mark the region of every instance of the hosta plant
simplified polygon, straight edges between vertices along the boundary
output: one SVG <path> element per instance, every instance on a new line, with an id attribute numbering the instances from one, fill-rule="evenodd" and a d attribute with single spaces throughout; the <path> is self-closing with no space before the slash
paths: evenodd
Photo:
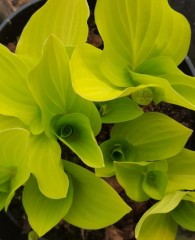
<path id="1" fill-rule="evenodd" d="M 96 23 L 104 43 L 103 51 L 86 43 L 88 32 L 87 20 L 89 16 L 89 8 L 86 0 L 62 0 L 57 3 L 53 0 L 48 0 L 43 7 L 34 14 L 22 32 L 15 53 L 11 53 L 5 46 L 0 45 L 0 140 L 1 144 L 0 161 L 0 208 L 7 210 L 16 190 L 20 188 L 22 192 L 22 203 L 33 231 L 29 235 L 29 239 L 35 239 L 43 235 L 63 219 L 69 223 L 85 229 L 94 229 L 103 228 L 114 223 L 132 210 L 112 187 L 102 178 L 115 176 L 118 182 L 124 189 L 128 197 L 139 202 L 153 198 L 157 203 L 143 215 L 136 228 L 136 236 L 138 240 L 158 239 L 166 229 L 166 239 L 175 239 L 177 224 L 194 231 L 193 224 L 183 221 L 192 206 L 191 219 L 193 219 L 195 179 L 195 153 L 184 147 L 192 131 L 164 114 L 155 112 L 144 112 L 142 105 L 157 104 L 163 101 L 195 110 L 195 78 L 186 75 L 176 67 L 186 56 L 190 41 L 190 28 L 185 18 L 171 9 L 166 0 L 97 0 L 95 12 Z M 107 137 L 102 137 L 105 125 L 108 127 Z M 154 218 L 155 224 L 151 224 Z"/>
<path id="2" fill-rule="evenodd" d="M 152 235 L 153 239 L 160 239 L 163 234 L 163 238 L 170 240 L 175 239 L 176 231 L 177 233 L 178 224 L 183 227 L 192 231 L 195 231 L 194 223 L 195 215 L 195 201 L 194 196 L 195 198 L 194 192 L 182 191 L 177 191 L 172 193 L 168 194 L 160 201 L 152 206 L 142 217 L 139 223 L 137 224 L 135 234 L 137 239 L 144 240 L 149 239 Z M 158 230 L 155 229 L 158 228 Z"/>

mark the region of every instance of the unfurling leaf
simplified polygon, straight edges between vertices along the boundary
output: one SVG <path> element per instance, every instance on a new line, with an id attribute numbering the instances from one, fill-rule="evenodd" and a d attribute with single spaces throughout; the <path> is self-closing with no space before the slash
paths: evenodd
<path id="1" fill-rule="evenodd" d="M 119 162 L 115 162 L 115 166 L 116 176 L 117 180 L 119 183 L 124 189 L 127 195 L 133 200 L 140 202 L 148 200 L 150 198 L 148 194 L 143 190 L 143 184 L 144 176 L 147 170 L 147 164 L 149 163 L 140 162 L 136 164 L 137 163 Z"/>
<path id="2" fill-rule="evenodd" d="M 114 175 L 115 169 L 114 171 L 113 161 L 130 162 L 137 162 L 154 161 L 166 159 L 176 155 L 181 152 L 192 131 L 169 117 L 161 113 L 153 112 L 148 112 L 143 114 L 137 118 L 130 121 L 115 124 L 110 132 L 110 139 L 103 142 L 100 146 L 104 155 L 105 163 L 104 167 L 96 170 L 96 174 L 100 176 L 110 176 Z"/>
<path id="3" fill-rule="evenodd" d="M 162 161 L 148 162 L 115 162 L 114 165 L 115 165 L 116 177 L 119 183 L 124 189 L 127 195 L 132 199 L 139 202 L 145 201 L 151 198 L 158 200 L 162 199 L 164 197 L 167 185 L 168 179 L 166 174 L 167 168 L 167 161 Z"/>
<path id="4" fill-rule="evenodd" d="M 40 61 L 36 66 L 30 73 L 29 78 L 28 85 L 33 95 L 41 110 L 42 119 L 45 133 L 50 137 L 54 136 L 50 128 L 50 123 L 52 118 L 59 114 L 77 113 L 81 113 L 85 115 L 89 118 L 92 129 L 95 135 L 99 133 L 101 126 L 101 120 L 95 105 L 91 102 L 84 99 L 79 96 L 73 91 L 71 83 L 69 61 L 67 53 L 65 47 L 61 41 L 56 37 L 54 35 L 50 35 L 46 41 L 43 50 L 43 55 Z"/>
<path id="5" fill-rule="evenodd" d="M 148 171 L 145 176 L 143 181 L 143 185 L 142 185 L 144 190 L 151 198 L 158 199 L 162 199 L 165 194 L 165 192 L 167 185 L 168 181 L 168 177 L 167 177 L 166 173 L 165 173 L 161 171 Z"/>
<path id="6" fill-rule="evenodd" d="M 98 168 L 104 166 L 104 163 L 102 153 L 97 143 L 91 127 L 89 119 L 84 115 L 80 113 L 70 113 L 72 114 L 60 115 L 53 118 L 51 123 L 51 127 L 55 135 L 74 152 L 78 155 L 83 162 L 89 166 Z"/>
<path id="7" fill-rule="evenodd" d="M 114 161 L 125 162 L 131 162 L 135 161 L 136 157 L 136 151 L 132 145 L 124 139 L 122 138 L 114 138 L 103 142 L 100 146 L 101 149 L 104 157 L 104 165 L 106 165 L 102 168 L 97 168 L 96 167 L 95 172 L 97 176 L 105 177 L 109 177 L 115 175 Z"/>
<path id="8" fill-rule="evenodd" d="M 143 89 L 133 92 L 131 96 L 132 98 L 137 104 L 145 106 L 143 105 L 149 105 L 153 100 L 153 93 L 151 88 L 143 88 Z"/>

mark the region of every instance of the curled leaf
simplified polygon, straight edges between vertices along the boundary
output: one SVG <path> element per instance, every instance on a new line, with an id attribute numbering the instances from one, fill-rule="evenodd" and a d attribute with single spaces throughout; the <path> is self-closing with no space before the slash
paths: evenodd
<path id="1" fill-rule="evenodd" d="M 148 171 L 145 176 L 143 181 L 143 185 L 142 185 L 144 190 L 151 198 L 158 199 L 162 199 L 165 194 L 166 186 L 167 188 L 168 179 L 167 174 L 162 171 Z"/>
<path id="2" fill-rule="evenodd" d="M 70 113 L 72 114 L 61 115 L 54 117 L 51 122 L 51 127 L 55 135 L 74 152 L 79 156 L 81 160 L 89 166 L 94 167 L 102 167 L 104 164 L 102 153 L 97 143 L 92 130 L 91 127 L 89 119 L 84 115 L 80 113 Z"/>
<path id="3" fill-rule="evenodd" d="M 135 160 L 136 156 L 136 152 L 133 146 L 124 139 L 115 137 L 117 138 L 114 138 L 103 142 L 100 146 L 101 149 L 104 157 L 104 162 L 105 166 L 102 168 L 97 168 L 96 167 L 95 172 L 97 176 L 105 177 L 109 177 L 115 175 L 115 170 L 114 163 L 115 161 L 124 162 L 132 162 Z"/>

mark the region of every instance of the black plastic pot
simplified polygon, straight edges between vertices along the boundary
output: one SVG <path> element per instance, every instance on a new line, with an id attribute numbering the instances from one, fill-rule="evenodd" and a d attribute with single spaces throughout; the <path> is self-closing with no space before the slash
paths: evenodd
<path id="1" fill-rule="evenodd" d="M 179 65 L 179 68 L 186 74 L 190 76 L 195 76 L 195 68 L 192 63 L 190 59 L 188 58 L 190 57 L 186 57 L 184 61 Z"/>
<path id="2" fill-rule="evenodd" d="M 182 71 L 188 75 L 193 76 L 195 76 L 195 68 L 192 63 L 190 59 L 187 56 L 186 59 L 181 63 L 179 67 Z M 192 120 L 192 128 L 193 132 L 189 140 L 188 141 L 187 145 L 186 147 L 192 150 L 195 150 L 195 111 L 191 111 L 190 109 L 189 113 L 190 117 Z"/>
<path id="3" fill-rule="evenodd" d="M 10 42 L 15 42 L 20 35 L 24 27 L 33 13 L 41 7 L 46 1 L 47 0 L 33 0 L 28 3 L 24 5 L 15 12 L 14 12 L 3 21 L 0 26 L 0 43 L 6 45 Z"/>
<path id="4" fill-rule="evenodd" d="M 1 211 L 0 214 L 0 240 L 9 240 L 13 239 L 14 240 L 21 240 L 22 238 L 21 234 L 21 230 L 17 224 L 12 218 L 10 218 L 12 217 L 3 211 Z"/>

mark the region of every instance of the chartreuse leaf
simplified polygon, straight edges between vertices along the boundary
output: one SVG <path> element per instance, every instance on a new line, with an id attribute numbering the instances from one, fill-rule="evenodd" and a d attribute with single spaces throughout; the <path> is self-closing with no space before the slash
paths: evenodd
<path id="1" fill-rule="evenodd" d="M 27 148 L 29 134 L 26 130 L 22 129 L 13 129 L 15 128 L 3 131 L 0 134 L 0 143 L 1 147 L 0 158 L 0 210 L 5 206 L 6 210 L 16 190 L 26 182 L 30 175 L 30 172 L 28 167 Z"/>
<path id="2" fill-rule="evenodd" d="M 40 108 L 41 109 L 44 127 L 46 134 L 51 135 L 50 122 L 53 117 L 58 114 L 64 114 L 72 112 L 80 112 L 84 114 L 89 117 L 90 123 L 95 134 L 99 133 L 101 126 L 101 120 L 97 110 L 93 103 L 89 101 L 83 99 L 74 92 L 71 85 L 69 62 L 68 56 L 65 49 L 64 45 L 54 35 L 50 35 L 45 43 L 43 51 L 43 55 L 40 61 L 30 74 L 29 79 L 29 87 Z"/>
<path id="3" fill-rule="evenodd" d="M 0 194 L 0 210 L 2 210 L 4 208 L 7 197 L 7 193 L 4 191 L 0 190 L 1 191 Z M 2 187 L 1 188 L 2 190 Z"/>
<path id="4" fill-rule="evenodd" d="M 195 156 L 195 152 L 187 149 L 183 149 L 179 154 L 168 159 L 167 158 L 168 168 L 167 175 L 169 180 L 167 190 L 167 192 L 175 191 L 180 190 L 194 190 L 195 188 L 195 160 L 194 162 Z"/>
<path id="5" fill-rule="evenodd" d="M 171 212 L 171 217 L 182 227 L 191 231 L 195 231 L 195 203 L 190 201 L 188 201 L 182 200 L 179 205 Z"/>
<path id="6" fill-rule="evenodd" d="M 107 79 L 99 70 L 99 63 L 101 59 L 101 51 L 88 44 L 86 44 L 75 49 L 71 61 L 71 70 L 73 87 L 76 92 L 83 97 L 90 100 L 99 102 L 100 101 L 106 101 L 125 96 L 131 95 L 136 102 L 141 105 L 147 105 L 153 100 L 156 104 L 162 101 L 172 103 L 192 109 L 195 109 L 193 94 L 188 96 L 187 91 L 179 90 L 178 85 L 182 90 L 182 86 L 191 92 L 190 85 L 194 90 L 194 79 L 185 75 L 178 70 L 175 63 L 170 59 L 166 57 L 158 57 L 150 59 L 143 63 L 135 70 L 128 69 L 126 75 L 128 82 L 126 83 L 121 83 L 121 88 L 111 83 L 107 74 Z M 175 79 L 180 78 L 179 84 L 174 83 L 171 78 Z M 122 77 L 118 78 L 121 82 Z"/>
<path id="7" fill-rule="evenodd" d="M 38 240 L 39 238 L 39 237 L 35 231 L 30 231 L 28 234 L 28 240 Z"/>
<path id="8" fill-rule="evenodd" d="M 72 203 L 73 195 L 73 188 L 71 184 L 69 186 L 68 192 L 66 198 L 56 199 L 52 199 L 48 198 L 41 193 L 35 178 L 31 177 L 26 184 L 24 189 L 23 192 L 22 200 L 24 208 L 27 214 L 30 224 L 35 232 L 40 236 L 44 235 L 44 234 L 56 225 L 67 213 Z"/>
<path id="9" fill-rule="evenodd" d="M 57 116 L 52 120 L 51 127 L 55 135 L 74 152 L 78 155 L 83 162 L 89 166 L 94 167 L 103 167 L 104 165 L 103 156 L 101 151 L 97 143 L 91 128 L 89 120 L 86 116 L 80 113 L 70 113 L 72 114 L 61 115 Z"/>
<path id="10" fill-rule="evenodd" d="M 140 202 L 148 200 L 150 198 L 147 193 L 143 190 L 142 183 L 143 185 L 144 176 L 147 170 L 147 167 L 148 163 L 144 162 L 140 162 L 136 164 L 135 163 L 115 162 L 115 166 L 116 176 L 117 180 L 121 186 L 125 189 L 126 194 L 133 200 Z"/>
<path id="11" fill-rule="evenodd" d="M 177 74 L 179 75 L 171 75 L 167 76 L 167 80 L 169 77 L 169 82 L 171 83 L 173 87 L 181 96 L 185 97 L 186 101 L 190 102 L 188 104 L 188 105 L 190 104 L 193 106 L 187 106 L 187 104 L 185 103 L 182 105 L 181 106 L 187 107 L 193 110 L 195 109 L 195 98 L 193 94 L 195 90 L 195 77 L 185 76 L 181 75 Z"/>
<path id="12" fill-rule="evenodd" d="M 84 44 L 75 49 L 72 55 L 71 62 L 71 74 L 72 84 L 75 91 L 84 98 L 95 101 L 104 101 L 111 100 L 116 98 L 122 94 L 123 89 L 118 88 L 112 84 L 104 77 L 99 69 L 98 62 L 99 64 L 99 59 L 101 55 L 102 51 L 88 44 Z"/>
<path id="13" fill-rule="evenodd" d="M 192 131 L 177 122 L 171 118 L 161 113 L 153 112 L 148 112 L 133 120 L 122 123 L 118 123 L 114 125 L 110 132 L 110 139 L 103 142 L 100 146 L 104 155 L 105 167 L 96 170 L 96 175 L 106 177 L 114 175 L 115 171 L 113 164 L 114 161 L 125 162 L 130 162 L 151 161 L 162 160 L 175 155 L 179 153 L 183 148 Z"/>
<path id="14" fill-rule="evenodd" d="M 143 91 L 143 90 L 147 89 L 151 89 L 152 93 L 153 101 L 157 104 L 162 101 L 164 101 L 170 103 L 175 104 L 191 109 L 195 110 L 194 100 L 190 101 L 184 96 L 180 95 L 168 81 L 162 76 L 159 77 L 145 74 L 136 73 L 131 71 L 130 73 L 132 78 L 134 82 L 138 87 L 143 86 L 143 89 L 137 89 L 137 92 Z M 187 77 L 188 76 L 184 76 L 183 79 L 184 83 Z M 195 81 L 191 81 L 191 86 L 193 86 L 194 82 Z M 133 95 L 135 92 L 132 92 L 132 97 Z M 154 66 L 150 66 L 154 68 L 156 67 Z M 161 75 L 161 72 L 159 72 L 159 75 Z M 146 104 L 141 104 L 144 105 L 148 105 Z M 135 102 L 139 103 L 138 101 Z M 182 84 L 185 85 L 185 84 L 186 83 Z M 176 77 L 178 76 L 173 76 Z"/>
<path id="15" fill-rule="evenodd" d="M 58 114 L 64 114 L 67 112 L 68 106 L 73 100 L 75 95 L 71 89 L 70 77 L 69 68 L 69 62 L 67 54 L 65 48 L 59 40 L 52 34 L 47 40 L 45 44 L 43 52 L 43 56 L 41 60 L 31 72 L 29 78 L 28 84 L 31 91 L 34 97 L 39 105 L 41 109 L 43 120 L 44 128 L 47 134 L 51 135 L 50 132 L 50 122 L 53 117 Z M 70 103 L 66 100 L 69 98 Z M 69 91 L 74 94 L 69 94 Z"/>
<path id="16" fill-rule="evenodd" d="M 58 37 L 65 45 L 67 47 L 74 47 L 81 43 L 83 43 L 86 41 L 88 32 L 87 20 L 89 15 L 89 9 L 86 1 L 70 0 L 62 0 L 56 5 L 56 0 L 48 0 L 45 5 L 41 8 L 33 15 L 24 29 L 17 46 L 16 53 L 24 55 L 31 55 L 37 57 L 41 57 L 42 48 L 47 37 L 52 33 Z M 36 27 L 41 23 L 41 28 Z M 54 8 L 55 10 L 55 14 L 53 14 Z M 31 42 L 31 44 L 28 43 Z"/>
<path id="17" fill-rule="evenodd" d="M 142 185 L 143 189 L 151 198 L 159 200 L 163 198 L 166 192 L 168 182 L 168 178 L 167 173 L 168 165 L 166 160 L 161 161 L 151 162 L 147 167 L 147 171 L 144 177 L 143 183 Z"/>
<path id="18" fill-rule="evenodd" d="M 4 46 L 0 45 L 0 66 L 1 64 L 0 73 L 0 114 L 16 117 L 21 120 L 24 124 L 30 125 L 34 118 L 39 118 L 39 110 L 38 106 L 34 100 L 29 89 L 28 90 L 27 82 L 28 76 L 31 66 L 27 66 L 25 62 L 20 60 L 16 55 L 12 53 Z M 41 125 L 41 121 L 39 124 Z"/>
<path id="19" fill-rule="evenodd" d="M 143 110 L 133 101 L 130 99 L 126 97 L 121 98 L 115 99 L 111 101 L 103 102 L 96 103 L 96 105 L 99 110 L 101 117 L 103 123 L 113 123 L 122 122 L 134 119 L 143 114 Z"/>
<path id="20" fill-rule="evenodd" d="M 152 198 L 156 199 L 160 199 L 165 195 L 165 191 L 167 186 L 168 179 L 166 173 L 165 173 L 161 171 L 148 171 L 145 176 L 143 181 L 143 185 L 142 185 L 145 192 Z"/>
<path id="21" fill-rule="evenodd" d="M 71 60 L 73 86 L 76 92 L 85 98 L 94 101 L 106 101 L 125 96 L 131 95 L 136 102 L 141 105 L 148 105 L 152 100 L 156 103 L 163 101 L 183 106 L 195 110 L 195 98 L 193 94 L 195 86 L 195 80 L 183 74 L 177 69 L 177 65 L 183 60 L 187 53 L 190 42 L 190 29 L 189 24 L 184 17 L 170 8 L 167 1 L 161 0 L 159 3 L 154 0 L 135 1 L 131 0 L 130 1 L 122 0 L 119 7 L 117 0 L 112 1 L 108 0 L 105 1 L 101 0 L 97 2 L 95 14 L 97 25 L 104 42 L 104 47 L 103 51 L 99 50 L 92 46 L 86 44 L 77 48 L 74 53 Z M 178 36 L 183 36 L 183 38 L 178 41 Z M 119 30 L 121 34 L 118 34 Z"/>
<path id="22" fill-rule="evenodd" d="M 108 78 L 104 77 L 99 68 L 99 63 L 102 51 L 88 44 L 83 44 L 75 49 L 72 56 L 71 61 L 71 74 L 72 84 L 75 91 L 84 98 L 97 102 L 106 101 L 115 99 L 119 97 L 127 96 L 136 91 L 144 88 L 147 86 L 133 86 L 131 82 L 129 82 L 123 87 L 118 87 L 111 83 Z M 127 72 L 128 78 L 130 78 L 130 74 L 131 73 Z M 151 86 L 155 86 L 152 83 Z"/>
<path id="23" fill-rule="evenodd" d="M 123 123 L 115 124 L 111 131 L 111 138 L 122 138 L 131 144 L 135 148 L 136 152 L 136 161 L 150 161 L 161 160 L 175 155 L 179 153 L 183 148 L 192 131 L 171 118 L 161 113 L 153 112 L 147 112 L 139 117 L 130 121 Z"/>
<path id="24" fill-rule="evenodd" d="M 0 115 L 0 132 L 2 132 L 9 129 L 16 128 L 20 128 L 27 129 L 27 127 L 22 121 L 15 117 L 6 116 L 4 115 Z"/>
<path id="25" fill-rule="evenodd" d="M 140 240 L 151 239 L 151 235 L 153 240 L 158 240 L 163 237 L 164 238 L 170 240 L 175 240 L 175 237 L 177 229 L 177 225 L 173 220 L 170 215 L 170 212 L 177 207 L 180 202 L 186 194 L 186 192 L 174 192 L 172 193 L 167 195 L 160 201 L 152 206 L 141 218 L 136 227 L 135 232 L 136 239 Z"/>
<path id="26" fill-rule="evenodd" d="M 131 210 L 132 209 L 128 206 L 126 204 L 114 190 L 114 189 L 103 180 L 97 177 L 91 172 L 77 165 L 67 161 L 64 161 L 64 168 L 66 172 L 70 175 L 73 185 L 73 201 L 70 209 L 64 219 L 70 223 L 79 227 L 87 229 L 96 229 L 105 227 L 114 223 Z"/>
<path id="27" fill-rule="evenodd" d="M 37 180 L 39 188 L 43 195 L 49 198 L 58 199 L 66 197 L 68 191 L 69 183 L 68 176 L 64 173 L 63 168 L 61 162 L 61 150 L 59 145 L 56 140 L 49 139 L 46 135 L 42 134 L 41 135 L 33 136 L 29 139 L 28 152 L 30 170 Z"/>
<path id="28" fill-rule="evenodd" d="M 195 99 L 193 93 L 195 89 L 195 78 L 185 75 L 182 71 L 178 69 L 174 61 L 170 58 L 163 56 L 159 56 L 161 57 L 152 58 L 146 61 L 139 66 L 136 70 L 138 73 L 136 74 L 132 72 L 132 78 L 134 83 L 147 85 L 148 84 L 155 83 L 163 88 L 164 96 L 162 96 L 162 99 L 158 99 L 159 93 L 156 88 L 156 93 L 154 93 L 153 100 L 157 102 L 161 100 L 182 106 L 191 109 L 195 109 Z M 155 77 L 151 79 L 151 75 Z"/>
<path id="29" fill-rule="evenodd" d="M 159 161 L 155 162 L 115 162 L 114 165 L 115 165 L 116 177 L 121 186 L 124 188 L 128 196 L 132 199 L 139 202 L 148 200 L 149 198 L 160 199 L 164 196 L 168 180 L 166 175 L 167 165 L 166 161 Z"/>
<path id="30" fill-rule="evenodd" d="M 155 215 L 151 215 L 150 218 L 147 219 L 141 230 L 141 231 L 140 235 L 135 239 L 140 240 L 152 239 L 155 240 L 163 239 L 163 238 L 167 240 L 175 240 L 178 225 L 177 224 L 171 217 L 170 215 L 162 214 L 157 214 Z"/>
<path id="31" fill-rule="evenodd" d="M 116 0 L 99 0 L 96 6 L 95 15 L 97 25 L 104 42 L 104 49 L 101 64 L 101 68 L 104 74 L 116 85 L 120 86 L 121 81 L 127 81 L 128 81 L 125 72 L 127 67 L 133 70 L 142 62 L 149 58 L 159 56 L 167 56 L 173 59 L 178 64 L 185 58 L 190 44 L 190 26 L 186 19 L 180 14 L 176 12 L 169 6 L 168 1 L 161 0 L 157 2 L 154 0 L 140 0 L 136 1 L 132 0 L 127 1 L 125 0 L 120 1 L 120 3 Z M 120 77 L 124 78 L 121 80 Z M 178 41 L 178 36 L 180 37 Z"/>
<path id="32" fill-rule="evenodd" d="M 95 172 L 97 176 L 106 177 L 110 177 L 114 175 L 115 175 L 115 168 L 113 162 L 116 161 L 122 162 L 125 161 L 129 161 L 131 162 L 135 160 L 136 156 L 136 151 L 132 145 L 128 143 L 125 139 L 121 138 L 114 138 L 103 142 L 100 146 L 101 149 L 104 157 L 104 167 L 95 169 Z"/>

